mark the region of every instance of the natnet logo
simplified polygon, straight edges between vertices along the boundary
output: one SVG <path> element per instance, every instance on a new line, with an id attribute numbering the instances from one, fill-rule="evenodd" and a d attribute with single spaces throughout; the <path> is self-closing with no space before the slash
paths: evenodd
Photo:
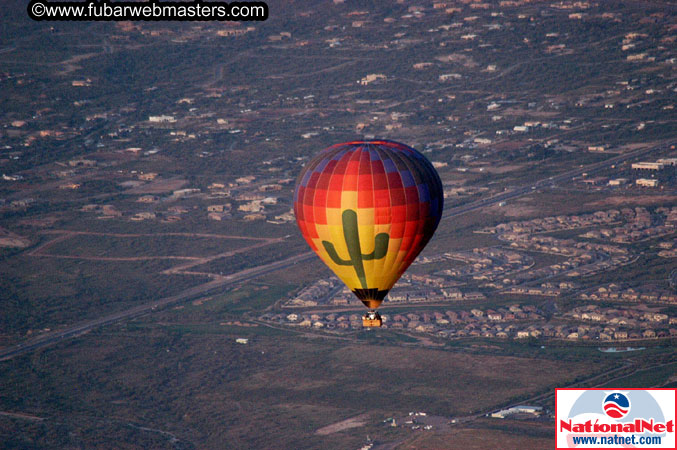
<path id="1" fill-rule="evenodd" d="M 642 448 L 675 449 L 675 415 L 676 389 L 556 389 L 557 449 L 578 448 L 615 449 Z"/>
<path id="2" fill-rule="evenodd" d="M 622 393 L 619 392 L 615 392 L 608 395 L 604 401 L 603 406 L 606 415 L 614 419 L 620 419 L 624 417 L 629 413 L 630 409 L 630 405 L 628 397 Z"/>

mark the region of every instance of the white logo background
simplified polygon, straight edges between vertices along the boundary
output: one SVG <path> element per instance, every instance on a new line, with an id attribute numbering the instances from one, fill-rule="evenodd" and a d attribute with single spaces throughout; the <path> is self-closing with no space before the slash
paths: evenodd
<path id="1" fill-rule="evenodd" d="M 591 402 L 587 411 L 581 414 L 579 398 L 586 392 L 597 391 L 602 399 L 614 392 L 620 392 L 628 397 L 634 408 L 633 397 L 636 399 L 642 397 L 652 399 L 656 402 L 647 409 L 643 408 L 646 412 L 654 412 L 647 414 L 642 414 L 641 418 L 648 420 L 653 418 L 657 421 L 668 423 L 671 419 L 675 424 L 675 389 L 651 389 L 643 390 L 621 389 L 582 389 L 578 390 L 556 390 L 557 404 L 556 418 L 557 434 L 557 449 L 575 448 L 571 443 L 570 434 L 592 436 L 596 433 L 572 433 L 568 431 L 560 431 L 560 421 L 572 419 L 573 423 L 584 423 L 589 420 L 593 423 L 603 424 L 624 423 L 633 421 L 631 415 L 618 420 L 614 420 L 606 415 L 602 407 L 602 401 Z M 635 448 L 675 448 L 675 432 L 671 433 L 662 433 L 662 441 L 660 446 L 642 446 L 636 445 Z M 578 413 L 574 412 L 575 416 L 569 416 L 575 405 Z M 599 448 L 599 446 L 588 446 L 580 445 L 576 448 L 582 448 L 588 447 Z M 620 435 L 630 436 L 630 433 L 621 433 Z M 607 448 L 621 448 L 610 446 L 603 446 Z M 659 411 L 652 411 L 659 408 Z M 637 434 L 638 437 L 643 434 Z"/>

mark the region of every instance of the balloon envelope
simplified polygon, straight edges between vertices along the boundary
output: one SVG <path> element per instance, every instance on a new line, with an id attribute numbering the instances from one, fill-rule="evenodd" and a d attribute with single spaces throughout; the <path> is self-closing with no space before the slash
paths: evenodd
<path id="1" fill-rule="evenodd" d="M 305 166 L 297 180 L 294 198 L 294 210 L 300 231 L 310 246 L 324 262 L 353 292 L 369 309 L 378 307 L 387 293 L 429 241 L 440 221 L 443 205 L 443 191 L 439 176 L 429 161 L 414 149 L 396 142 L 380 140 L 376 141 L 357 141 L 334 145 L 321 152 Z"/>

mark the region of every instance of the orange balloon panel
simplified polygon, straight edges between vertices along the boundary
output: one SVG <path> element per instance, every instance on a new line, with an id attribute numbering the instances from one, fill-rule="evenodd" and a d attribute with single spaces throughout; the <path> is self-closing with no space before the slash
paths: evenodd
<path id="1" fill-rule="evenodd" d="M 332 146 L 320 153 L 305 166 L 297 181 L 294 197 L 294 210 L 301 233 L 311 247 L 332 271 L 370 308 L 376 308 L 391 288 L 431 238 L 440 221 L 443 205 L 443 194 L 441 181 L 435 169 L 423 155 L 408 146 L 390 141 L 355 141 Z"/>

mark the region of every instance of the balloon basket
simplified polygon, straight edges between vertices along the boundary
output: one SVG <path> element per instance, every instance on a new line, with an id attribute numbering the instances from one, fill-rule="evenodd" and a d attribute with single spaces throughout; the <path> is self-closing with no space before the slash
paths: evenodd
<path id="1" fill-rule="evenodd" d="M 382 319 L 380 315 L 375 311 L 369 311 L 362 317 L 363 327 L 382 327 Z"/>

